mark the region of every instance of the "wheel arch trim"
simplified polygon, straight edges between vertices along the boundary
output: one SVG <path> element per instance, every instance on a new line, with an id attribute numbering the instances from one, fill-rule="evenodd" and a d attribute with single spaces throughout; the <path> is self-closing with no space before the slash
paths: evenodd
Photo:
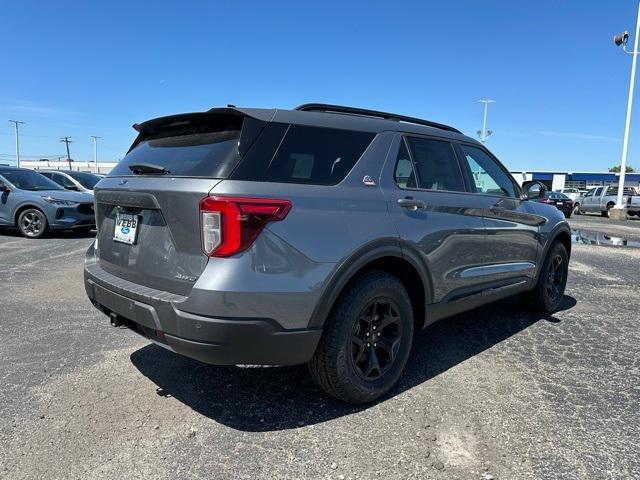
<path id="1" fill-rule="evenodd" d="M 428 270 L 416 254 L 410 250 L 403 248 L 399 239 L 395 237 L 390 237 L 370 242 L 360 247 L 338 264 L 327 281 L 309 321 L 309 327 L 318 327 L 323 325 L 340 294 L 351 279 L 361 270 L 369 264 L 377 260 L 387 257 L 394 257 L 407 262 L 416 270 L 423 284 L 425 304 L 432 302 L 432 282 Z"/>
<path id="2" fill-rule="evenodd" d="M 540 266 L 537 270 L 535 277 L 536 282 L 538 278 L 540 273 L 540 269 L 543 264 L 549 250 L 551 246 L 561 235 L 565 235 L 569 237 L 569 247 L 567 250 L 568 257 L 570 258 L 571 252 L 571 230 L 569 226 L 565 222 L 557 225 L 549 232 L 547 236 L 547 240 L 542 251 L 538 264 Z"/>
<path id="3" fill-rule="evenodd" d="M 50 221 L 44 208 L 32 202 L 25 202 L 15 207 L 12 215 L 14 226 L 18 227 L 18 220 L 21 213 L 25 210 L 31 208 L 36 209 L 43 213 L 43 214 L 49 223 Z"/>

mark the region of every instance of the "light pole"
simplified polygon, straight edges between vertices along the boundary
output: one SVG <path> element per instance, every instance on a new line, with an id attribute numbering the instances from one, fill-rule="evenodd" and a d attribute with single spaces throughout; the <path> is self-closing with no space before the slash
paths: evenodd
<path id="1" fill-rule="evenodd" d="M 622 219 L 626 219 L 626 213 L 625 208 L 622 202 L 624 187 L 628 149 L 629 132 L 630 128 L 635 78 L 637 57 L 638 53 L 638 45 L 640 34 L 640 4 L 639 2 L 633 52 L 626 49 L 629 36 L 629 31 L 618 34 L 614 37 L 614 41 L 617 46 L 622 46 L 624 52 L 632 55 L 632 62 L 631 75 L 629 89 L 622 150 L 618 190 L 617 200 L 614 209 L 615 210 L 614 217 L 618 217 Z"/>
<path id="2" fill-rule="evenodd" d="M 20 168 L 20 164 L 19 143 L 19 125 L 21 124 L 25 124 L 25 122 L 14 120 L 9 120 L 9 122 L 14 124 L 15 128 L 15 138 L 16 160 L 16 164 L 17 168 Z"/>
<path id="3" fill-rule="evenodd" d="M 97 147 L 97 140 L 102 137 L 96 136 L 91 136 L 92 140 L 93 140 L 94 152 L 94 159 L 95 169 L 95 173 L 99 173 L 98 170 L 98 166 Z"/>
<path id="4" fill-rule="evenodd" d="M 487 119 L 488 104 L 496 102 L 490 99 L 482 99 L 477 101 L 484 104 L 483 125 L 482 130 L 478 130 L 477 133 L 479 136 L 482 143 L 485 143 L 487 137 L 488 137 L 494 132 L 486 129 Z"/>

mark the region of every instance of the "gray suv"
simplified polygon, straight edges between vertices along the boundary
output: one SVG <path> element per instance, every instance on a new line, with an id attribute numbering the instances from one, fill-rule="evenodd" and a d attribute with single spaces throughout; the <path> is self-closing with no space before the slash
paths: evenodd
<path id="1" fill-rule="evenodd" d="M 371 402 L 388 392 L 399 379 L 409 356 L 414 333 L 441 319 L 518 293 L 542 312 L 558 309 L 565 289 L 570 251 L 570 230 L 562 214 L 553 206 L 531 201 L 544 194 L 544 185 L 529 181 L 521 189 L 500 162 L 481 144 L 446 125 L 388 113 L 323 104 L 307 104 L 292 110 L 229 107 L 164 117 L 133 125 L 139 134 L 125 158 L 95 188 L 98 235 L 86 255 L 85 290 L 95 306 L 110 317 L 113 326 L 125 326 L 169 350 L 210 364 L 309 365 L 312 377 L 326 393 L 350 403 Z"/>

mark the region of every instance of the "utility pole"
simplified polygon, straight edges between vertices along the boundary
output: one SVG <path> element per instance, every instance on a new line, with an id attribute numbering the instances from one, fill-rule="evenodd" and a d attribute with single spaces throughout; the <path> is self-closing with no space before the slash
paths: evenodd
<path id="1" fill-rule="evenodd" d="M 66 136 L 61 138 L 61 142 L 65 143 L 66 144 L 67 158 L 70 170 L 72 169 L 71 162 L 72 161 L 70 155 L 69 144 L 72 143 L 72 142 L 68 136 Z"/>
<path id="2" fill-rule="evenodd" d="M 25 124 L 25 122 L 21 121 L 13 120 L 9 120 L 9 122 L 14 124 L 15 130 L 15 138 L 16 160 L 16 165 L 19 169 L 20 168 L 20 164 L 19 143 L 19 125 L 21 124 Z"/>
<path id="3" fill-rule="evenodd" d="M 626 208 L 623 204 L 623 198 L 626 169 L 626 164 L 628 152 L 628 144 L 632 110 L 637 57 L 639 53 L 638 48 L 640 33 L 640 4 L 639 2 L 633 51 L 628 51 L 626 47 L 629 37 L 629 32 L 627 31 L 619 34 L 614 37 L 614 43 L 618 46 L 622 46 L 625 53 L 632 55 L 631 77 L 629 85 L 627 106 L 620 169 L 618 191 L 616 204 L 612 211 L 614 219 L 626 220 Z"/>
<path id="4" fill-rule="evenodd" d="M 91 136 L 92 140 L 93 140 L 94 152 L 95 173 L 99 173 L 98 165 L 97 148 L 97 140 L 102 137 L 96 136 Z"/>
<path id="5" fill-rule="evenodd" d="M 487 121 L 487 116 L 488 104 L 495 103 L 495 100 L 487 99 L 482 99 L 477 101 L 484 104 L 483 125 L 482 130 L 477 131 L 477 135 L 478 134 L 482 143 L 485 143 L 486 139 L 494 132 L 486 129 Z"/>

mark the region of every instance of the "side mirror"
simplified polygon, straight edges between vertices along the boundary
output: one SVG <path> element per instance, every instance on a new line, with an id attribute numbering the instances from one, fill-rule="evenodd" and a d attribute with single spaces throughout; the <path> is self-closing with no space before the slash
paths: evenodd
<path id="1" fill-rule="evenodd" d="M 10 192 L 11 190 L 4 182 L 0 181 L 0 192 Z"/>
<path id="2" fill-rule="evenodd" d="M 522 183 L 522 188 L 524 195 L 524 200 L 533 200 L 543 198 L 547 190 L 546 186 L 542 183 L 538 181 L 526 181 Z"/>

